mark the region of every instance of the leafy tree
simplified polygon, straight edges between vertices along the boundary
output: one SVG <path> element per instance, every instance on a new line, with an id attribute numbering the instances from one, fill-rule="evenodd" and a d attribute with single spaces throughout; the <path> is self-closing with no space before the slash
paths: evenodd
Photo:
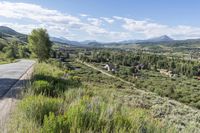
<path id="1" fill-rule="evenodd" d="M 12 44 L 8 46 L 3 48 L 4 53 L 5 51 L 6 58 L 11 58 L 12 59 L 17 58 L 18 50 L 17 46 Z"/>
<path id="2" fill-rule="evenodd" d="M 38 28 L 40 29 L 34 29 L 31 33 L 31 35 L 29 35 L 28 40 L 31 52 L 39 59 L 39 62 L 44 61 L 50 57 L 50 52 L 52 44 L 49 38 L 49 36 L 46 29 Z"/>
<path id="3" fill-rule="evenodd" d="M 20 46 L 18 50 L 19 54 L 19 57 L 23 58 L 27 58 L 29 54 L 29 51 L 27 47 L 25 46 Z"/>
<path id="4" fill-rule="evenodd" d="M 1 52 L 6 45 L 0 42 L 0 50 Z"/>
<path id="5" fill-rule="evenodd" d="M 7 47 L 5 48 L 6 54 L 5 52 L 6 58 L 11 58 L 12 59 L 16 58 L 16 56 L 13 48 L 11 47 Z"/>

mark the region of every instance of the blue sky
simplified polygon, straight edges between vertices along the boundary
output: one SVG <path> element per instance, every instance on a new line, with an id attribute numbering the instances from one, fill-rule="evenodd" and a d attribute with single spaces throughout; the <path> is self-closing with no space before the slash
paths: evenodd
<path id="1" fill-rule="evenodd" d="M 142 39 L 160 36 L 165 34 L 176 39 L 196 38 L 200 38 L 200 1 L 196 0 L 10 0 L 8 1 L 0 1 L 0 25 L 8 26 L 20 32 L 29 33 L 34 28 L 40 28 L 38 27 L 46 28 L 51 36 L 64 37 L 73 40 L 87 40 L 110 41 L 116 41 L 134 39 Z"/>

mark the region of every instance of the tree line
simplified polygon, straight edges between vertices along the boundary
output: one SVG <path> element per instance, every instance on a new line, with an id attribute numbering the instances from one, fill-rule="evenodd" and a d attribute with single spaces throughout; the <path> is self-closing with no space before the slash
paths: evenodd
<path id="1" fill-rule="evenodd" d="M 185 75 L 189 77 L 194 76 L 199 76 L 200 74 L 200 63 L 199 63 L 196 61 L 186 60 L 176 57 L 168 57 L 164 55 L 160 55 L 156 54 L 146 53 L 139 51 L 140 52 L 135 52 L 119 50 L 95 50 L 97 51 L 92 51 L 91 55 L 80 54 L 79 57 L 81 60 L 89 62 L 104 63 L 112 63 L 116 65 L 117 66 L 127 66 L 131 69 L 137 65 L 139 64 L 143 64 L 144 65 L 144 69 L 157 71 L 159 69 L 166 69 L 173 72 L 175 74 L 180 74 Z"/>

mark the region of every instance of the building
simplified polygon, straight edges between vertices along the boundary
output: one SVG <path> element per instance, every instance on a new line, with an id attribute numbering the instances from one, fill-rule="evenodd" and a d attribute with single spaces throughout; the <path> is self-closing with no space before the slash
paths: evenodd
<path id="1" fill-rule="evenodd" d="M 112 64 L 110 62 L 108 65 L 107 63 L 104 67 L 105 70 L 106 68 L 108 72 L 109 71 L 115 72 L 116 71 L 116 67 Z"/>
<path id="2" fill-rule="evenodd" d="M 164 69 L 159 69 L 160 73 L 167 76 L 171 77 L 175 77 L 177 75 L 172 73 L 174 72 Z"/>

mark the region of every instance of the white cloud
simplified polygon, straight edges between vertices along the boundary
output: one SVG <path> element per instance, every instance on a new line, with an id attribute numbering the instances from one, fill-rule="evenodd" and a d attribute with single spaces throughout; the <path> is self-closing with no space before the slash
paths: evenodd
<path id="1" fill-rule="evenodd" d="M 86 14 L 78 14 L 82 17 L 88 17 L 90 15 Z"/>
<path id="2" fill-rule="evenodd" d="M 93 35 L 100 34 L 104 34 L 108 32 L 103 28 L 97 27 L 99 26 L 85 24 L 85 25 L 81 27 L 81 30 L 83 30 L 87 32 L 88 34 Z"/>
<path id="3" fill-rule="evenodd" d="M 104 17 L 102 17 L 100 18 L 110 24 L 112 24 L 114 21 L 115 20 L 110 18 Z"/>
<path id="4" fill-rule="evenodd" d="M 71 23 L 77 23 L 80 21 L 79 18 L 69 15 L 63 14 L 56 10 L 51 10 L 44 8 L 41 7 L 41 6 L 33 4 L 21 3 L 16 3 L 4 2 L 0 2 L 0 16 L 2 16 L 8 18 L 23 19 L 21 18 L 29 19 L 40 22 L 51 22 L 64 23 L 62 22 Z"/>
<path id="5" fill-rule="evenodd" d="M 15 23 L 4 22 L 0 22 L 0 25 L 3 26 L 7 26 L 11 28 L 21 32 L 22 33 L 26 33 L 26 34 L 30 33 L 32 29 L 39 27 L 37 26 L 44 27 L 41 25 L 27 24 L 28 25 Z"/>
<path id="6" fill-rule="evenodd" d="M 37 28 L 46 28 L 50 34 L 50 35 L 57 36 L 61 36 L 70 37 L 71 39 L 83 36 L 87 36 L 92 38 L 91 39 L 105 38 L 109 41 L 110 40 L 119 38 L 120 36 L 124 36 L 124 33 L 118 33 L 113 31 L 109 31 L 101 27 L 101 25 L 103 22 L 102 18 L 87 18 L 87 22 L 84 21 L 77 17 L 67 14 L 62 13 L 56 10 L 51 10 L 40 6 L 35 4 L 22 3 L 0 2 L 0 16 L 3 17 L 10 18 L 15 20 L 15 18 L 19 22 L 22 20 L 30 20 L 34 23 L 32 24 L 21 24 L 16 22 L 14 23 L 7 22 L 3 23 L 4 22 L 0 23 L 0 25 L 3 25 L 8 26 L 20 32 L 25 33 L 30 33 L 32 29 Z M 110 23 L 113 21 L 110 19 L 105 18 L 104 20 Z M 78 14 L 83 17 L 87 17 L 90 15 L 82 14 Z M 79 33 L 83 34 L 85 35 L 80 35 Z M 73 32 L 76 31 L 76 34 Z"/>
<path id="7" fill-rule="evenodd" d="M 11 19 L 11 21 L 5 22 L 1 21 L 0 25 L 8 26 L 20 32 L 25 33 L 29 33 L 32 29 L 41 27 L 47 29 L 51 35 L 56 36 L 61 36 L 68 37 L 71 39 L 78 39 L 89 38 L 93 40 L 98 39 L 104 41 L 114 41 L 126 39 L 135 39 L 134 36 L 146 37 L 146 38 L 158 36 L 166 34 L 179 39 L 190 38 L 200 38 L 200 27 L 195 27 L 184 25 L 171 26 L 157 23 L 146 19 L 142 20 L 138 20 L 119 16 L 107 17 L 88 17 L 91 15 L 85 14 L 78 14 L 78 16 L 75 16 L 55 10 L 48 9 L 43 7 L 39 5 L 26 3 L 15 3 L 3 1 L 4 2 L 0 2 L 0 18 L 8 18 L 4 20 L 8 20 Z M 110 26 L 114 23 L 119 25 L 117 29 L 111 30 Z"/>
<path id="8" fill-rule="evenodd" d="M 179 39 L 192 38 L 199 38 L 200 36 L 200 27 L 194 27 L 183 25 L 171 26 L 160 24 L 146 20 L 137 20 L 123 17 L 117 16 L 113 16 L 114 19 L 118 20 L 123 21 L 122 25 L 121 26 L 126 30 L 132 33 L 139 33 L 145 35 L 145 37 L 150 38 L 148 37 L 153 37 L 163 35 L 169 35 L 175 37 Z"/>
<path id="9" fill-rule="evenodd" d="M 90 23 L 91 24 L 95 26 L 100 26 L 102 24 L 102 20 L 101 20 L 97 18 L 89 18 L 87 19 Z"/>

